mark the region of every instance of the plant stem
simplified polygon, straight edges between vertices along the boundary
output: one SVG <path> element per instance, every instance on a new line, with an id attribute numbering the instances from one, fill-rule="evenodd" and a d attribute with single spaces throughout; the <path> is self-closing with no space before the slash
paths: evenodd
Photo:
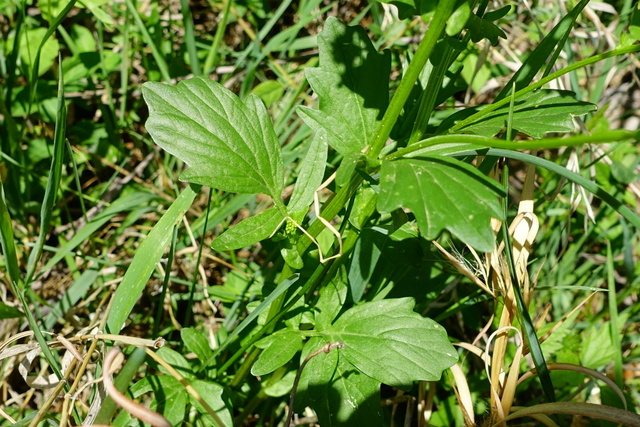
<path id="1" fill-rule="evenodd" d="M 454 8 L 455 0 L 443 0 L 439 1 L 428 29 L 398 87 L 387 109 L 373 140 L 370 145 L 368 156 L 373 159 L 377 158 L 383 148 L 398 117 L 402 111 L 414 85 L 432 52 L 445 27 L 446 22 Z"/>
<path id="2" fill-rule="evenodd" d="M 423 140 L 411 146 L 399 150 L 385 157 L 384 160 L 389 161 L 396 160 L 418 152 L 426 148 L 444 144 L 467 144 L 490 148 L 517 150 L 528 150 L 555 149 L 565 147 L 579 146 L 587 144 L 594 144 L 607 143 L 633 139 L 640 139 L 640 131 L 615 130 L 592 135 L 582 135 L 565 138 L 550 138 L 542 140 L 534 140 L 519 142 L 501 140 L 475 135 L 442 135 Z"/>

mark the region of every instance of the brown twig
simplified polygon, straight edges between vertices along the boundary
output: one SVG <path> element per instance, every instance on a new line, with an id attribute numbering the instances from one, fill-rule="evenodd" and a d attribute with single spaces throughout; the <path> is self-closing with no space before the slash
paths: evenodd
<path id="1" fill-rule="evenodd" d="M 307 363 L 313 358 L 317 356 L 322 353 L 326 353 L 327 354 L 336 348 L 344 349 L 345 345 L 341 342 L 337 342 L 331 343 L 327 342 L 323 347 L 314 352 L 307 356 L 300 366 L 297 373 L 294 381 L 289 403 L 288 415 L 284 424 L 285 427 L 290 427 L 293 415 L 293 408 L 295 400 L 295 397 L 299 381 L 303 370 Z"/>

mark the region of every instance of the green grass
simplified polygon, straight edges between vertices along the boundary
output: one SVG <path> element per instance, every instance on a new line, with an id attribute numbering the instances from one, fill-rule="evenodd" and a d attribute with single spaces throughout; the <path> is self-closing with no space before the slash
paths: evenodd
<path id="1" fill-rule="evenodd" d="M 572 415 L 553 415 L 553 400 L 587 412 L 586 402 L 640 412 L 639 339 L 640 248 L 638 128 L 629 128 L 639 111 L 637 71 L 639 45 L 625 38 L 638 34 L 640 12 L 632 0 L 611 1 L 603 12 L 585 2 L 538 2 L 530 12 L 520 3 L 496 23 L 508 36 L 493 47 L 486 39 L 474 44 L 470 35 L 451 45 L 437 44 L 454 3 L 442 1 L 433 21 L 390 19 L 383 3 L 302 1 L 271 2 L 145 3 L 130 0 L 94 5 L 7 2 L 0 6 L 0 297 L 0 372 L 5 392 L 0 403 L 0 425 L 78 425 L 93 420 L 112 425 L 140 425 L 130 411 L 96 397 L 104 356 L 113 345 L 122 348 L 127 363 L 115 380 L 116 386 L 175 425 L 284 425 L 294 380 L 309 348 L 287 347 L 295 356 L 259 378 L 251 374 L 252 365 L 286 328 L 302 331 L 307 343 L 319 339 L 340 313 L 377 301 L 413 297 L 416 312 L 440 322 L 452 343 L 463 343 L 458 359 L 478 425 L 501 420 L 498 406 L 539 408 L 559 425 L 570 424 Z M 245 101 L 254 92 L 266 102 L 282 152 L 286 194 L 299 176 L 313 132 L 298 114 L 298 106 L 319 107 L 303 71 L 318 65 L 316 37 L 330 15 L 364 27 L 375 44 L 391 50 L 391 101 L 366 154 L 376 160 L 354 159 L 352 168 L 319 194 L 323 216 L 341 232 L 345 255 L 334 263 L 321 264 L 309 238 L 278 233 L 274 238 L 239 250 L 218 252 L 210 248 L 215 238 L 242 219 L 259 214 L 274 203 L 266 196 L 227 193 L 178 180 L 185 164 L 157 147 L 144 126 L 150 112 L 140 93 L 143 82 L 175 82 L 202 75 L 223 84 Z M 380 214 L 365 202 L 369 188 L 378 191 L 380 162 L 420 155 L 448 155 L 475 164 L 506 190 L 504 223 L 496 241 L 514 243 L 507 229 L 516 216 L 529 163 L 537 167 L 532 202 L 540 227 L 525 267 L 506 254 L 504 265 L 493 265 L 446 231 L 435 240 L 454 256 L 449 259 L 419 233 L 404 210 Z M 387 425 L 464 425 L 460 377 L 446 372 L 440 381 L 388 386 L 360 401 L 362 408 L 379 408 Z M 576 93 L 578 99 L 598 104 L 600 110 L 576 117 L 577 135 L 556 134 L 540 142 L 510 132 L 517 99 L 552 83 Z M 360 306 L 339 284 L 349 282 L 353 250 L 365 253 L 366 244 L 381 249 L 362 289 Z M 509 108 L 505 137 L 449 136 L 492 115 L 500 107 Z M 58 385 L 56 398 L 27 380 L 20 366 L 28 348 L 42 349 L 27 372 L 42 381 L 68 380 Z M 490 295 L 473 284 L 478 278 L 493 290 L 504 281 L 516 282 L 516 269 L 523 268 L 531 283 L 520 292 Z M 521 374 L 532 369 L 530 354 L 541 374 L 519 385 L 508 383 L 494 394 L 499 367 Z M 332 234 L 312 215 L 301 222 L 328 254 L 337 250 Z M 309 426 L 325 415 L 304 392 L 313 388 L 303 375 L 296 405 L 308 406 Z M 488 107 L 463 117 L 442 134 L 434 134 L 453 110 L 484 104 Z M 323 364 L 348 354 L 337 349 L 310 359 L 303 373 L 322 373 Z M 623 395 L 588 373 L 555 369 L 563 363 L 578 365 L 609 376 Z M 350 160 L 330 149 L 323 180 Z M 305 267 L 296 271 L 279 254 L 285 244 L 304 259 Z M 80 354 L 70 369 L 58 334 L 70 341 Z M 526 334 L 523 346 L 513 333 L 498 335 L 486 349 L 490 334 L 511 326 Z M 354 389 L 370 390 L 372 379 L 354 370 Z M 457 75 L 463 57 L 468 65 L 478 60 L 477 73 Z M 485 351 L 493 358 L 491 371 L 470 349 Z M 174 371 L 134 347 L 145 344 Z M 370 414 L 355 413 L 349 422 L 366 423 Z M 443 90 L 416 91 L 415 81 Z M 320 329 L 312 319 L 332 315 Z M 161 336 L 167 342 L 160 351 L 152 345 Z"/>

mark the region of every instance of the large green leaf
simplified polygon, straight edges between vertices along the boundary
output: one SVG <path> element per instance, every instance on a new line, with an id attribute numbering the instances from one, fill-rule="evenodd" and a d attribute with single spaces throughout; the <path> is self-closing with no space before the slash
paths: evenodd
<path id="1" fill-rule="evenodd" d="M 586 114 L 597 109 L 595 104 L 576 100 L 574 92 L 557 90 L 539 90 L 530 93 L 516 100 L 514 106 L 512 128 L 535 138 L 543 138 L 547 132 L 574 132 L 573 116 Z M 507 105 L 492 112 L 480 120 L 461 129 L 458 131 L 489 137 L 494 136 L 507 127 L 509 112 L 509 106 Z M 441 129 L 447 129 L 457 122 L 468 117 L 482 109 L 484 107 L 474 107 L 456 113 L 442 123 Z"/>
<path id="2" fill-rule="evenodd" d="M 385 424 L 380 404 L 380 382 L 360 372 L 342 355 L 341 350 L 334 350 L 327 354 L 322 353 L 311 359 L 307 364 L 300 379 L 295 406 L 296 412 L 302 412 L 306 406 L 310 407 L 315 411 L 322 426 L 342 426 L 349 425 L 380 426 Z M 316 337 L 308 341 L 303 352 L 303 358 L 322 347 L 325 343 L 324 339 Z"/>
<path id="3" fill-rule="evenodd" d="M 378 211 L 389 212 L 402 207 L 409 208 L 414 214 L 421 232 L 428 240 L 433 240 L 445 229 L 449 230 L 452 234 L 479 251 L 488 252 L 494 248 L 494 235 L 490 225 L 490 218 L 502 218 L 502 212 L 498 198 L 502 194 L 499 186 L 468 164 L 454 159 L 443 157 L 424 157 L 382 162 L 380 184 L 380 194 L 378 198 Z"/>
<path id="4" fill-rule="evenodd" d="M 235 95 L 220 84 L 204 78 L 195 78 L 180 82 L 176 87 L 152 82 L 143 85 L 143 95 L 149 107 L 149 118 L 146 124 L 147 129 L 157 144 L 190 166 L 180 177 L 184 180 L 235 193 L 265 193 L 279 203 L 284 182 L 283 167 L 280 145 L 265 107 L 256 95 L 250 95 L 244 103 Z"/>
<path id="5" fill-rule="evenodd" d="M 413 311 L 414 303 L 413 298 L 402 298 L 369 302 L 350 309 L 340 316 L 336 322 L 323 332 L 331 342 L 340 341 L 346 348 L 337 350 L 353 365 L 360 371 L 381 382 L 392 385 L 410 384 L 416 380 L 435 381 L 440 378 L 442 371 L 453 365 L 458 360 L 457 353 L 449 341 L 444 328 L 432 320 L 421 316 Z"/>
<path id="6" fill-rule="evenodd" d="M 329 17 L 326 22 L 324 29 L 318 37 L 320 68 L 306 68 L 305 73 L 309 83 L 319 98 L 319 110 L 301 106 L 298 111 L 307 124 L 315 130 L 326 129 L 328 136 L 328 144 L 344 155 L 362 150 L 371 139 L 380 119 L 387 108 L 389 97 L 388 89 L 390 69 L 390 55 L 388 51 L 380 53 L 375 49 L 362 27 L 348 27 L 337 19 Z"/>

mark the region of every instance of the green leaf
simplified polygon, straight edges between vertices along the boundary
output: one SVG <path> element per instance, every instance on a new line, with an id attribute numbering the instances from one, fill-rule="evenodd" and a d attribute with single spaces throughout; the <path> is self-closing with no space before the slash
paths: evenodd
<path id="1" fill-rule="evenodd" d="M 118 334 L 122 328 L 155 268 L 156 263 L 160 260 L 171 240 L 173 227 L 180 222 L 196 196 L 200 186 L 191 185 L 182 191 L 166 212 L 149 233 L 139 246 L 133 259 L 115 293 L 107 322 L 107 333 Z"/>
<path id="2" fill-rule="evenodd" d="M 267 238 L 276 231 L 276 227 L 281 223 L 285 216 L 275 207 L 266 210 L 254 216 L 245 219 L 236 225 L 228 229 L 215 239 L 210 247 L 219 251 L 234 250 L 250 246 L 258 242 Z"/>
<path id="3" fill-rule="evenodd" d="M 319 294 L 319 298 L 314 308 L 315 314 L 315 322 L 316 328 L 320 330 L 329 328 L 332 322 L 336 318 L 346 301 L 348 289 L 346 282 L 346 278 L 342 278 L 343 274 L 337 274 L 328 284 L 320 289 Z"/>
<path id="4" fill-rule="evenodd" d="M 259 348 L 264 349 L 252 367 L 251 372 L 253 376 L 262 376 L 270 373 L 289 362 L 302 347 L 302 337 L 298 331 L 287 329 L 286 330 L 277 332 L 259 341 L 255 345 Z"/>
<path id="5" fill-rule="evenodd" d="M 361 373 L 342 355 L 342 350 L 334 350 L 327 354 L 322 353 L 311 359 L 304 369 L 299 383 L 295 408 L 296 412 L 302 412 L 307 405 L 316 412 L 320 424 L 324 427 L 352 425 L 375 426 L 389 425 L 384 420 L 380 404 L 380 382 L 375 379 Z M 311 353 L 322 347 L 325 343 L 322 338 L 312 338 L 305 346 L 303 353 L 303 359 Z"/>
<path id="6" fill-rule="evenodd" d="M 480 251 L 489 252 L 494 248 L 494 235 L 490 225 L 490 218 L 502 218 L 502 212 L 498 197 L 503 195 L 499 186 L 468 164 L 454 159 L 443 157 L 428 157 L 419 159 L 415 158 L 383 163 L 381 170 L 380 185 L 380 194 L 378 198 L 378 211 L 389 212 L 402 207 L 409 208 L 414 214 L 420 230 L 426 239 L 433 240 L 446 228 L 456 237 Z"/>
<path id="7" fill-rule="evenodd" d="M 180 353 L 166 346 L 159 349 L 156 354 L 164 360 L 181 374 L 184 378 L 194 378 L 193 368 L 187 359 Z M 162 373 L 171 374 L 167 371 L 166 371 L 160 364 L 159 369 Z"/>
<path id="8" fill-rule="evenodd" d="M 597 109 L 595 104 L 576 100 L 574 92 L 553 90 L 537 90 L 515 100 L 513 116 L 513 128 L 534 138 L 543 138 L 547 132 L 574 132 L 574 123 L 572 117 L 586 114 Z M 509 112 L 509 106 L 507 105 L 490 113 L 479 121 L 461 129 L 461 132 L 490 137 L 494 136 L 506 128 Z M 459 112 L 451 116 L 441 124 L 441 129 L 447 129 L 457 122 L 464 119 L 481 110 L 484 107 L 474 107 Z"/>
<path id="9" fill-rule="evenodd" d="M 464 0 L 454 11 L 449 18 L 447 22 L 445 30 L 447 35 L 452 37 L 457 35 L 465 26 L 467 22 L 472 14 L 470 2 Z"/>
<path id="10" fill-rule="evenodd" d="M 270 293 L 268 297 L 261 302 L 229 335 L 226 340 L 221 342 L 211 358 L 207 361 L 206 366 L 214 362 L 214 358 L 216 357 L 229 346 L 238 335 L 245 329 L 264 311 L 269 307 L 272 302 L 286 291 L 299 280 L 299 274 L 294 274 L 280 283 L 277 288 Z"/>
<path id="11" fill-rule="evenodd" d="M 24 316 L 22 312 L 16 308 L 8 305 L 4 303 L 0 302 L 0 320 L 5 319 L 21 317 Z"/>
<path id="12" fill-rule="evenodd" d="M 181 176 L 182 180 L 209 186 L 226 191 L 240 193 L 263 193 L 272 197 L 279 204 L 284 182 L 283 167 L 280 145 L 265 107 L 257 96 L 251 94 L 244 103 L 235 95 L 220 84 L 204 78 L 195 78 L 180 82 L 176 87 L 152 82 L 144 84 L 142 91 L 149 108 L 149 118 L 146 124 L 147 129 L 157 144 L 190 166 Z"/>
<path id="13" fill-rule="evenodd" d="M 374 272 L 376 266 L 387 240 L 389 234 L 389 230 L 382 227 L 365 228 L 361 231 L 360 236 L 354 248 L 348 275 L 350 289 L 352 298 L 355 303 L 359 302 Z"/>
<path id="14" fill-rule="evenodd" d="M 410 384 L 416 380 L 433 381 L 440 379 L 442 371 L 453 365 L 458 359 L 457 353 L 449 341 L 444 328 L 432 320 L 421 316 L 413 311 L 414 301 L 411 297 L 370 302 L 351 308 L 341 315 L 336 322 L 323 332 L 331 342 L 340 341 L 346 348 L 337 350 L 342 355 L 361 372 L 383 383 L 394 385 Z"/>
<path id="15" fill-rule="evenodd" d="M 196 380 L 191 382 L 191 386 L 196 390 L 201 397 L 215 412 L 218 417 L 224 424 L 224 426 L 232 426 L 233 422 L 230 410 L 226 404 L 222 397 L 224 390 L 222 386 L 208 381 Z M 190 400 L 200 413 L 207 417 L 206 422 L 204 425 L 219 425 L 210 417 L 208 417 L 208 413 L 205 408 L 190 395 Z"/>
<path id="16" fill-rule="evenodd" d="M 35 65 L 38 48 L 40 44 L 47 35 L 47 28 L 37 28 L 20 31 L 19 50 L 20 60 L 23 66 L 31 68 Z M 58 55 L 59 49 L 59 44 L 57 40 L 54 36 L 48 36 L 47 41 L 43 44 L 38 65 L 37 76 L 41 76 L 52 67 Z M 12 36 L 7 39 L 9 49 L 8 53 L 11 53 L 15 36 Z"/>
<path id="17" fill-rule="evenodd" d="M 430 0 L 392 0 L 390 1 L 374 0 L 378 2 L 391 4 L 397 7 L 399 16 L 402 19 L 406 19 L 416 15 L 424 15 L 432 12 L 437 2 Z"/>
<path id="18" fill-rule="evenodd" d="M 160 376 L 145 376 L 130 388 L 130 390 L 134 398 L 138 398 L 143 394 L 153 392 L 154 396 L 150 408 L 164 416 L 172 425 L 182 425 L 185 419 L 188 397 L 186 391 L 180 382 L 171 376 L 166 375 Z"/>
<path id="19" fill-rule="evenodd" d="M 574 25 L 583 10 L 589 2 L 589 0 L 580 0 L 555 26 L 544 38 L 534 50 L 527 57 L 518 70 L 511 78 L 496 97 L 495 102 L 504 98 L 510 94 L 512 89 L 517 92 L 530 84 L 539 71 L 546 67 L 544 75 L 549 73 L 549 67 L 555 64 L 555 60 L 562 50 L 567 39 L 571 33 Z"/>
<path id="20" fill-rule="evenodd" d="M 209 343 L 206 337 L 203 333 L 193 328 L 183 328 L 180 332 L 182 340 L 189 351 L 193 352 L 197 356 L 198 360 L 203 362 L 209 359 L 213 353 Z"/>
<path id="21" fill-rule="evenodd" d="M 471 14 L 466 24 L 466 27 L 469 31 L 470 37 L 475 44 L 483 39 L 488 39 L 494 47 L 499 43 L 499 38 L 507 39 L 506 35 L 502 29 L 488 19 L 481 18 L 474 14 Z"/>
<path id="22" fill-rule="evenodd" d="M 372 138 L 378 123 L 386 109 L 389 101 L 388 91 L 390 68 L 390 55 L 388 51 L 379 54 L 369 39 L 364 29 L 360 27 L 348 27 L 337 19 L 330 16 L 318 38 L 320 68 L 306 68 L 305 74 L 309 83 L 319 98 L 319 110 L 303 107 L 298 110 L 304 121 L 315 130 L 326 129 L 328 137 L 328 144 L 343 155 L 361 151 Z"/>
<path id="23" fill-rule="evenodd" d="M 328 145 L 327 147 L 327 136 L 325 130 L 319 130 L 312 140 L 307 153 L 301 164 L 300 172 L 297 178 L 295 187 L 287 207 L 290 215 L 293 216 L 302 210 L 306 211 L 313 201 L 314 193 L 322 183 L 326 166 Z"/>

